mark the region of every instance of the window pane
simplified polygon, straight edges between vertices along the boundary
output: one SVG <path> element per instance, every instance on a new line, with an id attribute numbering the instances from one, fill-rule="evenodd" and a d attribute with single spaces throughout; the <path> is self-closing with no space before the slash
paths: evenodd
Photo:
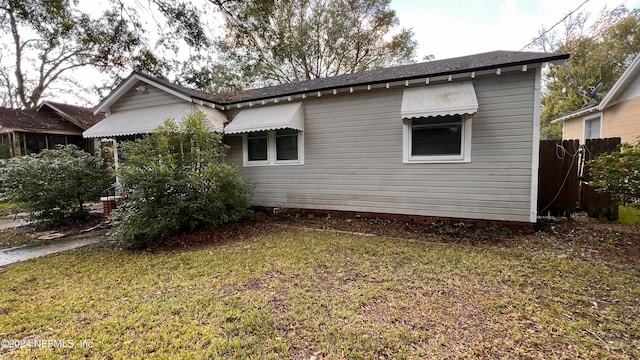
<path id="1" fill-rule="evenodd" d="M 27 153 L 39 153 L 41 150 L 46 149 L 46 139 L 45 135 L 37 134 L 26 134 L 25 137 Z"/>
<path id="2" fill-rule="evenodd" d="M 298 138 L 298 133 L 296 130 L 288 129 L 276 130 L 276 160 L 298 160 L 298 146 L 297 142 Z"/>
<path id="3" fill-rule="evenodd" d="M 50 135 L 48 141 L 48 143 L 49 149 L 53 149 L 57 147 L 55 146 L 62 145 L 62 146 L 66 145 L 66 137 L 63 135 Z"/>
<path id="4" fill-rule="evenodd" d="M 248 161 L 262 161 L 267 160 L 267 131 L 257 132 L 248 134 L 247 144 L 248 150 Z"/>
<path id="5" fill-rule="evenodd" d="M 585 121 L 585 139 L 591 139 L 598 138 L 600 137 L 601 119 L 600 117 L 596 117 L 598 118 L 589 119 Z"/>
<path id="6" fill-rule="evenodd" d="M 461 155 L 462 133 L 462 121 L 460 116 L 449 116 L 443 117 L 424 119 L 414 119 L 412 125 L 412 143 L 411 156 L 450 155 Z"/>

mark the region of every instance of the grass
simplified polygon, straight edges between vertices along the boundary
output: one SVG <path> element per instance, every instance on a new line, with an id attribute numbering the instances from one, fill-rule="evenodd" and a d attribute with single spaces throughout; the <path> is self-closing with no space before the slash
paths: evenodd
<path id="1" fill-rule="evenodd" d="M 11 213 L 15 210 L 15 206 L 13 204 L 6 201 L 0 201 L 0 216 L 5 216 Z"/>
<path id="2" fill-rule="evenodd" d="M 597 239 L 556 227 L 536 234 L 514 234 L 499 243 L 480 242 L 473 245 L 461 236 L 435 233 L 373 236 L 260 224 L 193 248 L 133 252 L 116 249 L 105 244 L 0 268 L 0 339 L 64 339 L 74 341 L 74 348 L 42 348 L 0 349 L 0 355 L 12 358 L 234 358 L 297 359 L 386 358 L 407 359 L 430 358 L 640 358 L 640 266 L 637 243 L 618 243 L 597 232 Z M 577 242 L 568 244 L 564 239 L 573 233 Z M 616 257 L 618 246 L 626 246 L 624 253 Z M 79 347 L 80 341 L 91 342 L 92 347 Z"/>
<path id="3" fill-rule="evenodd" d="M 632 225 L 636 226 L 640 224 L 640 209 L 629 206 L 619 206 L 619 222 L 623 224 Z"/>

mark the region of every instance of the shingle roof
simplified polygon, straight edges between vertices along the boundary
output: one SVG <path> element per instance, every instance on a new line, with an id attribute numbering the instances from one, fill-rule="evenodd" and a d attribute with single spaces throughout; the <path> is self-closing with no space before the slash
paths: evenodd
<path id="1" fill-rule="evenodd" d="M 71 131 L 81 133 L 81 128 L 62 118 L 58 114 L 51 112 L 46 112 L 34 110 L 23 110 L 0 107 L 0 125 L 6 128 L 15 128 L 27 130 L 38 131 L 54 130 L 63 131 Z"/>
<path id="2" fill-rule="evenodd" d="M 401 81 L 430 76 L 429 77 L 493 69 L 501 67 L 515 66 L 568 59 L 570 54 L 563 54 L 528 52 L 500 51 L 493 51 L 473 55 L 419 63 L 399 66 L 312 80 L 248 90 L 217 97 L 219 103 L 228 104 L 269 98 L 344 87 L 366 85 L 391 81 Z"/>
<path id="3" fill-rule="evenodd" d="M 170 82 L 166 79 L 154 77 L 150 75 L 141 72 L 135 71 L 131 75 L 136 74 L 149 80 L 159 83 L 168 87 L 175 91 L 187 96 L 194 98 L 216 103 L 219 103 L 218 98 L 214 95 L 201 91 L 185 87 L 181 85 Z"/>
<path id="4" fill-rule="evenodd" d="M 101 115 L 94 115 L 92 110 L 89 108 L 78 106 L 55 102 L 50 101 L 46 101 L 40 106 L 39 111 L 45 106 L 50 108 L 61 116 L 84 129 L 87 129 L 105 118 Z"/>
<path id="5" fill-rule="evenodd" d="M 95 109 L 99 109 L 102 105 L 133 77 L 138 76 L 166 87 L 178 93 L 194 99 L 202 100 L 224 106 L 238 103 L 333 89 L 346 87 L 367 85 L 395 81 L 401 81 L 429 77 L 454 74 L 539 63 L 568 59 L 570 54 L 504 51 L 493 51 L 473 55 L 399 66 L 298 82 L 222 94 L 211 94 L 201 91 L 192 89 L 158 78 L 139 72 L 134 72 L 109 94 Z"/>

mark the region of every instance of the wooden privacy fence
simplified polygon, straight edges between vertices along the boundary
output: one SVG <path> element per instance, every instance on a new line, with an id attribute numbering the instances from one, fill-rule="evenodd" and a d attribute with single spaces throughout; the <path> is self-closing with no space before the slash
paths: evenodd
<path id="1" fill-rule="evenodd" d="M 610 195 L 597 193 L 586 183 L 590 177 L 587 161 L 591 160 L 601 154 L 619 150 L 620 138 L 588 139 L 584 145 L 580 145 L 578 140 L 566 140 L 562 141 L 550 140 L 540 142 L 538 190 L 538 215 L 569 216 L 578 209 L 585 210 L 592 217 L 605 217 L 612 220 L 618 218 L 618 206 L 612 200 Z"/>
<path id="2" fill-rule="evenodd" d="M 586 211 L 590 217 L 605 217 L 610 220 L 614 220 L 618 219 L 618 204 L 614 201 L 608 193 L 603 194 L 595 192 L 592 187 L 587 184 L 591 179 L 590 168 L 587 161 L 591 160 L 604 153 L 610 153 L 614 151 L 619 151 L 619 146 L 621 142 L 621 138 L 615 136 L 614 138 L 596 139 L 590 139 L 586 141 L 583 160 L 582 176 L 583 180 L 580 193 L 579 206 Z"/>

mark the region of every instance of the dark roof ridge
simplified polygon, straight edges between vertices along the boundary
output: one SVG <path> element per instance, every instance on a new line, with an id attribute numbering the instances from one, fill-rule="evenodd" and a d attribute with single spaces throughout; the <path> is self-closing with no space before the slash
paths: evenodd
<path id="1" fill-rule="evenodd" d="M 215 95 L 176 84 L 162 78 L 158 78 L 142 72 L 134 71 L 128 78 L 134 74 L 167 87 L 185 96 L 214 103 L 218 105 L 230 105 L 250 101 L 254 101 L 318 91 L 324 91 L 332 89 L 376 84 L 394 81 L 402 81 L 428 77 L 465 73 L 507 67 L 562 60 L 568 59 L 570 54 L 497 50 L 476 54 L 444 59 L 396 66 L 334 76 L 307 80 L 299 82 L 275 85 Z"/>
<path id="2" fill-rule="evenodd" d="M 168 80 L 168 79 L 156 77 L 139 71 L 133 71 L 132 75 L 135 74 L 168 87 L 175 91 L 180 93 L 183 95 L 193 98 L 210 102 L 219 103 L 217 104 L 222 105 L 222 103 L 217 102 L 214 95 L 200 90 L 189 88 L 175 83 Z"/>

